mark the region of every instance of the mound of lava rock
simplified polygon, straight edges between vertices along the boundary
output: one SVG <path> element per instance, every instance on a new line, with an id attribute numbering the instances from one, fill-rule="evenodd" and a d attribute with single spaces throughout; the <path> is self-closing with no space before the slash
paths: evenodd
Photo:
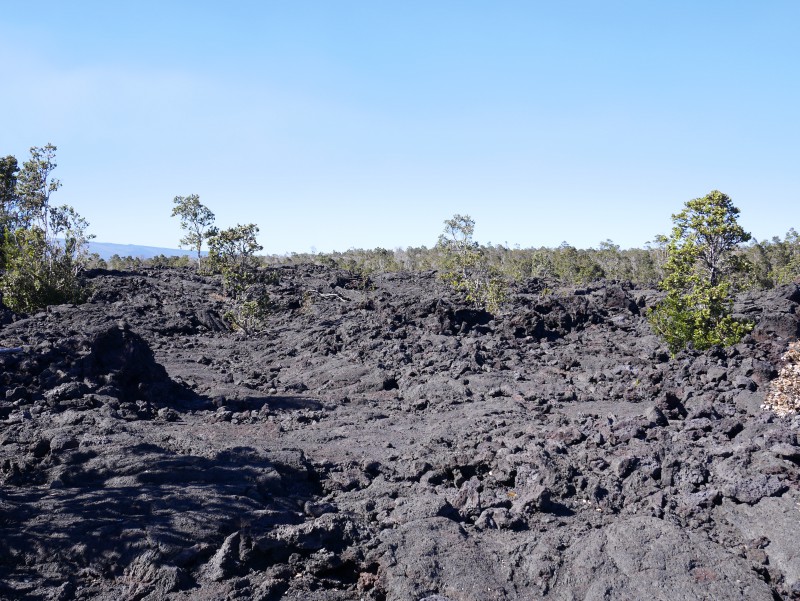
<path id="1" fill-rule="evenodd" d="M 17 322 L 15 329 L 25 331 L 16 337 L 23 345 L 0 355 L 0 370 L 5 401 L 0 401 L 0 417 L 8 418 L 15 407 L 30 406 L 29 410 L 40 411 L 49 408 L 63 410 L 67 408 L 97 407 L 109 402 L 123 411 L 131 410 L 138 414 L 148 415 L 155 405 L 164 405 L 167 399 L 173 400 L 187 395 L 169 377 L 163 366 L 157 363 L 147 343 L 124 323 L 86 323 L 79 331 L 72 327 L 55 333 L 48 325 L 48 321 L 59 322 L 64 311 L 69 311 L 71 307 L 52 308 L 43 320 Z"/>
<path id="2" fill-rule="evenodd" d="M 27 317 L 0 310 L 0 382 L 0 599 L 280 599 L 430 601 L 613 599 L 800 599 L 800 558 L 796 542 L 800 489 L 800 417 L 775 415 L 761 407 L 788 345 L 800 335 L 800 291 L 795 285 L 739 297 L 734 311 L 756 324 L 752 334 L 733 347 L 671 356 L 643 317 L 660 293 L 611 282 L 571 288 L 533 279 L 514 286 L 509 303 L 496 316 L 467 305 L 432 273 L 359 276 L 318 266 L 275 268 L 264 283 L 272 309 L 262 333 L 248 335 L 228 329 L 221 281 L 188 270 L 93 271 L 91 299 L 82 306 L 58 306 Z"/>

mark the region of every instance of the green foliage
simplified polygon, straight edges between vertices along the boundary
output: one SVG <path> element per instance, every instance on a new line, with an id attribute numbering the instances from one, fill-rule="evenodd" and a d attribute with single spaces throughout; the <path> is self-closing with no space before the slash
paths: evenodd
<path id="1" fill-rule="evenodd" d="M 718 345 L 727 346 L 738 343 L 744 335 L 752 330 L 753 324 L 739 321 L 731 317 L 732 303 L 729 285 L 725 282 L 713 287 L 700 280 L 690 291 L 684 293 L 668 292 L 667 297 L 648 314 L 648 319 L 655 332 L 663 338 L 673 354 L 690 346 L 702 350 Z"/>
<path id="2" fill-rule="evenodd" d="M 632 279 L 633 271 L 632 258 L 630 254 L 624 254 L 619 245 L 608 239 L 599 244 L 598 250 L 594 254 L 594 261 L 605 278 L 618 281 L 628 281 Z"/>
<path id="3" fill-rule="evenodd" d="M 157 269 L 176 268 L 184 268 L 190 266 L 190 258 L 186 255 L 176 255 L 168 256 L 161 254 L 159 254 L 145 261 L 144 263 L 149 266 Z"/>
<path id="4" fill-rule="evenodd" d="M 670 270 L 670 262 L 683 261 L 678 255 L 693 259 L 698 264 L 695 268 L 700 276 L 706 279 L 711 286 L 715 286 L 724 276 L 743 269 L 740 256 L 733 252 L 740 244 L 748 241 L 752 238 L 738 223 L 739 209 L 734 206 L 728 196 L 715 190 L 704 197 L 688 201 L 683 211 L 673 216 L 674 227 L 668 245 L 668 254 L 667 269 Z"/>
<path id="5" fill-rule="evenodd" d="M 129 255 L 121 258 L 119 254 L 115 254 L 108 260 L 108 265 L 109 269 L 121 271 L 137 270 L 144 266 L 144 261 L 138 257 L 133 257 Z"/>
<path id="6" fill-rule="evenodd" d="M 216 272 L 222 274 L 225 292 L 230 297 L 236 298 L 251 284 L 259 264 L 253 255 L 264 248 L 257 243 L 257 235 L 260 229 L 254 224 L 246 224 L 215 232 L 209 238 L 209 261 L 211 269 Z"/>
<path id="7" fill-rule="evenodd" d="M 263 249 L 257 242 L 258 227 L 254 224 L 246 224 L 215 232 L 208 240 L 209 246 L 209 263 L 212 270 L 222 275 L 224 292 L 231 302 L 231 307 L 224 316 L 233 327 L 249 333 L 259 330 L 263 327 L 271 306 L 269 298 L 263 289 L 262 282 L 258 272 L 259 262 L 254 253 Z"/>
<path id="8" fill-rule="evenodd" d="M 0 159 L 0 234 L 9 226 L 15 208 L 17 196 L 16 192 L 17 184 L 17 175 L 19 171 L 17 160 L 14 156 L 8 156 Z"/>
<path id="9" fill-rule="evenodd" d="M 750 240 L 750 234 L 744 231 L 738 223 L 739 211 L 727 196 L 718 191 L 713 191 L 707 195 L 687 202 L 683 211 L 673 216 L 674 227 L 666 245 L 667 258 L 664 266 L 665 276 L 659 285 L 667 294 L 666 298 L 650 312 L 648 318 L 655 331 L 665 340 L 673 354 L 689 346 L 702 350 L 715 345 L 733 345 L 752 328 L 752 324 L 739 322 L 732 317 L 733 291 L 731 276 L 746 269 L 746 262 L 735 252 L 739 244 Z"/>
<path id="10" fill-rule="evenodd" d="M 478 280 L 471 280 L 465 287 L 467 301 L 471 302 L 477 306 L 485 308 L 488 312 L 493 313 L 499 312 L 503 304 L 508 301 L 508 285 L 504 278 L 493 270 L 487 270 L 482 278 Z"/>
<path id="11" fill-rule="evenodd" d="M 197 254 L 198 266 L 201 260 L 203 242 L 217 233 L 214 227 L 215 215 L 207 207 L 200 203 L 198 195 L 194 194 L 185 197 L 177 196 L 173 199 L 174 205 L 171 216 L 181 218 L 180 226 L 187 233 L 179 242 L 181 247 L 186 246 L 195 250 Z"/>
<path id="12" fill-rule="evenodd" d="M 627 280 L 644 287 L 655 287 L 663 275 L 662 267 L 666 254 L 665 247 L 623 250 L 607 240 L 597 249 L 577 249 L 566 244 L 558 248 L 508 248 L 501 245 L 479 245 L 472 250 L 479 254 L 481 263 L 508 280 L 523 280 L 529 278 L 557 279 L 566 284 L 582 285 L 603 277 L 618 280 Z M 261 257 L 264 265 L 287 265 L 312 264 L 369 274 L 380 272 L 421 272 L 436 269 L 441 272 L 448 257 L 437 244 L 432 249 L 424 246 L 393 250 L 381 249 L 352 249 L 327 253 L 294 253 Z"/>
<path id="13" fill-rule="evenodd" d="M 456 215 L 445 222 L 444 232 L 439 238 L 436 248 L 439 252 L 440 278 L 455 289 L 463 292 L 467 301 L 492 313 L 498 312 L 507 298 L 508 285 L 498 270 L 487 264 L 485 251 L 473 240 L 475 222 L 467 215 Z"/>
<path id="14" fill-rule="evenodd" d="M 86 269 L 97 269 L 108 270 L 108 262 L 99 255 L 99 253 L 93 252 L 88 255 L 86 265 Z"/>
<path id="15" fill-rule="evenodd" d="M 771 283 L 778 285 L 787 284 L 796 281 L 800 278 L 800 236 L 792 227 L 787 233 L 782 241 L 777 238 L 773 238 L 773 243 L 771 249 L 774 256 L 770 261 L 770 275 Z"/>
<path id="16" fill-rule="evenodd" d="M 12 309 L 22 312 L 30 312 L 50 305 L 81 302 L 85 300 L 86 292 L 78 276 L 80 263 L 60 245 L 51 246 L 44 237 L 42 230 L 35 228 L 17 230 L 14 234 L 9 236 L 8 253 L 5 272 L 0 283 L 4 303 Z"/>
<path id="17" fill-rule="evenodd" d="M 452 278 L 457 277 L 465 280 L 473 270 L 477 268 L 481 257 L 480 247 L 473 239 L 475 221 L 468 215 L 455 214 L 453 218 L 445 221 L 445 228 L 438 241 L 437 246 L 441 254 L 441 265 L 444 278 Z"/>
<path id="18" fill-rule="evenodd" d="M 249 334 L 263 329 L 266 319 L 272 308 L 272 305 L 269 297 L 263 290 L 255 291 L 251 288 L 248 294 L 249 298 L 241 298 L 234 302 L 229 310 L 224 313 L 224 319 L 234 328 Z"/>
<path id="19" fill-rule="evenodd" d="M 14 217 L 15 226 L 27 229 L 33 225 L 37 225 L 44 230 L 46 236 L 48 236 L 48 227 L 50 196 L 61 187 L 61 182 L 50 175 L 57 166 L 55 162 L 55 153 L 57 148 L 50 143 L 43 148 L 35 147 L 30 148 L 31 158 L 25 162 L 17 178 L 16 195 L 17 204 Z"/>
<path id="20" fill-rule="evenodd" d="M 568 285 L 584 285 L 600 279 L 628 281 L 642 288 L 655 288 L 665 276 L 669 238 L 659 234 L 643 248 L 623 249 L 609 240 L 602 241 L 597 248 L 579 249 L 565 243 L 556 248 L 510 248 L 500 245 L 476 245 L 462 249 L 463 255 L 472 252 L 480 256 L 480 263 L 506 279 L 519 281 L 531 278 L 555 280 Z M 453 269 L 457 269 L 459 253 L 446 254 L 439 244 L 430 249 L 424 246 L 393 249 L 354 249 L 324 253 L 294 253 L 261 257 L 263 265 L 287 265 L 312 264 L 359 273 L 370 274 L 377 272 L 421 272 L 437 269 L 440 273 L 447 267 L 443 264 L 450 259 Z M 725 276 L 735 290 L 754 288 L 764 289 L 791 282 L 800 278 L 800 239 L 793 229 L 782 239 L 776 238 L 733 249 L 730 263 L 737 268 Z"/>
<path id="21" fill-rule="evenodd" d="M 605 275 L 601 267 L 592 257 L 588 251 L 578 249 L 564 242 L 556 251 L 552 259 L 552 263 L 554 274 L 561 281 L 573 284 L 585 284 L 592 281 L 602 279 Z"/>
<path id="22" fill-rule="evenodd" d="M 353 272 L 366 274 L 375 273 L 381 273 L 398 271 L 399 265 L 391 251 L 380 247 L 368 253 L 364 253 L 363 259 L 359 261 L 357 258 L 353 258 L 354 267 Z"/>
<path id="23" fill-rule="evenodd" d="M 51 206 L 50 197 L 62 184 L 50 175 L 56 167 L 55 158 L 56 147 L 50 144 L 43 148 L 31 147 L 31 157 L 17 174 L 16 161 L 12 156 L 0 160 L 0 189 L 3 201 L 2 210 L 0 266 L 0 291 L 5 304 L 16 311 L 30 312 L 50 304 L 69 302 L 81 302 L 85 297 L 80 274 L 89 262 L 87 243 L 92 236 L 87 235 L 88 223 L 70 205 Z"/>
<path id="24" fill-rule="evenodd" d="M 7 245 L 4 239 L 9 228 L 13 226 L 14 211 L 16 206 L 17 194 L 16 196 L 17 176 L 19 170 L 17 159 L 10 155 L 0 159 L 0 273 L 4 269 L 7 261 Z"/>
<path id="25" fill-rule="evenodd" d="M 749 265 L 749 269 L 739 275 L 739 285 L 743 288 L 766 289 L 794 282 L 800 280 L 800 235 L 791 227 L 782 240 L 776 236 L 767 241 L 756 241 L 739 252 Z"/>
<path id="26" fill-rule="evenodd" d="M 655 287 L 662 277 L 662 270 L 658 263 L 656 254 L 650 249 L 640 249 L 636 248 L 625 251 L 625 255 L 630 266 L 630 276 L 626 279 L 643 287 Z"/>

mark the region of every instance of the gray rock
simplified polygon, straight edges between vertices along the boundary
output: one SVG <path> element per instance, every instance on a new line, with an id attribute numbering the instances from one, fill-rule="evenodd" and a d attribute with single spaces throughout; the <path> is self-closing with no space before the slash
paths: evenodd
<path id="1" fill-rule="evenodd" d="M 381 566 L 387 601 L 406 601 L 410 599 L 422 599 L 436 595 L 454 599 L 498 601 L 515 597 L 507 585 L 510 567 L 503 564 L 493 549 L 472 539 L 460 525 L 444 518 L 432 518 L 390 531 L 384 531 L 381 536 Z"/>
<path id="2" fill-rule="evenodd" d="M 205 571 L 206 577 L 213 581 L 219 581 L 233 576 L 238 570 L 240 566 L 240 553 L 241 537 L 240 532 L 234 532 L 228 536 L 206 566 Z"/>
<path id="3" fill-rule="evenodd" d="M 246 335 L 216 321 L 229 309 L 219 278 L 188 270 L 152 269 L 90 273 L 94 297 L 87 303 L 5 320 L 0 328 L 0 347 L 24 346 L 25 352 L 0 356 L 0 598 L 86 599 L 289 599 L 345 601 L 362 598 L 443 601 L 582 599 L 790 598 L 800 586 L 795 550 L 796 482 L 800 481 L 796 421 L 760 410 L 798 308 L 791 289 L 742 295 L 737 310 L 764 326 L 734 348 L 682 352 L 672 359 L 643 316 L 661 294 L 620 284 L 593 283 L 578 289 L 538 280 L 515 283 L 506 309 L 495 316 L 469 306 L 433 273 L 373 274 L 367 279 L 320 265 L 267 267 L 258 274 L 272 308 L 263 332 Z"/>
<path id="4" fill-rule="evenodd" d="M 773 578 L 782 575 L 785 597 L 790 598 L 794 589 L 800 581 L 800 551 L 795 541 L 787 533 L 796 531 L 799 497 L 797 491 L 780 497 L 764 498 L 754 505 L 738 504 L 726 500 L 714 510 L 714 518 L 722 526 L 721 535 L 741 542 L 744 547 L 754 548 L 754 542 L 764 541 L 763 549 Z"/>
<path id="5" fill-rule="evenodd" d="M 756 576 L 745 561 L 700 535 L 690 533 L 662 520 L 645 516 L 621 519 L 578 540 L 565 551 L 563 562 L 549 598 L 563 600 L 582 599 L 588 601 L 607 599 L 649 599 L 666 601 L 704 599 L 736 599 L 751 601 L 773 599 L 771 588 Z"/>
<path id="6" fill-rule="evenodd" d="M 787 490 L 788 486 L 775 476 L 768 476 L 764 474 L 755 474 L 748 477 L 733 478 L 726 484 L 722 488 L 722 493 L 735 501 L 752 505 L 764 498 L 778 495 Z"/>

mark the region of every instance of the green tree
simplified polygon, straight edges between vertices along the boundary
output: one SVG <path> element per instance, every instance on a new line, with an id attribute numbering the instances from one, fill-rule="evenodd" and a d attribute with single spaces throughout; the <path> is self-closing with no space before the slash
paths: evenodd
<path id="1" fill-rule="evenodd" d="M 603 278 L 605 275 L 602 268 L 596 263 L 587 251 L 577 249 L 566 242 L 562 243 L 553 253 L 553 266 L 555 274 L 561 281 L 573 284 L 583 284 Z"/>
<path id="2" fill-rule="evenodd" d="M 15 211 L 16 205 L 16 197 L 17 175 L 19 171 L 17 160 L 14 156 L 10 155 L 0 159 L 0 274 L 3 271 L 7 261 L 7 231 L 12 225 L 11 221 Z"/>
<path id="3" fill-rule="evenodd" d="M 789 283 L 800 279 L 800 235 L 794 228 L 790 228 L 782 241 L 775 238 L 776 242 L 773 246 L 776 248 L 778 256 L 774 262 L 771 275 L 775 285 L 780 285 Z"/>
<path id="4" fill-rule="evenodd" d="M 652 287 L 657 285 L 661 278 L 661 274 L 653 255 L 653 250 L 634 248 L 625 251 L 630 265 L 631 273 L 630 277 L 632 281 L 638 285 L 645 287 Z"/>
<path id="5" fill-rule="evenodd" d="M 209 238 L 209 257 L 214 268 L 224 275 L 229 274 L 236 274 L 240 276 L 254 272 L 258 266 L 258 262 L 255 257 L 255 253 L 263 249 L 256 239 L 260 229 L 253 223 L 244 225 L 238 224 L 234 227 L 214 232 Z"/>
<path id="6" fill-rule="evenodd" d="M 722 276 L 743 268 L 737 261 L 738 257 L 733 251 L 741 244 L 750 240 L 751 236 L 738 223 L 739 209 L 734 206 L 731 199 L 721 192 L 714 190 L 704 197 L 688 201 L 683 211 L 673 216 L 674 225 L 668 248 L 671 259 L 677 251 L 692 252 L 700 263 L 701 271 L 700 275 L 705 278 L 711 287 L 718 284 Z"/>
<path id="7" fill-rule="evenodd" d="M 593 254 L 593 259 L 603 273 L 603 277 L 619 281 L 632 279 L 633 271 L 629 254 L 623 252 L 619 245 L 615 244 L 609 239 L 600 242 L 598 249 Z"/>
<path id="8" fill-rule="evenodd" d="M 468 215 L 456 214 L 450 219 L 444 221 L 445 226 L 444 231 L 439 237 L 437 245 L 443 256 L 443 262 L 446 272 L 464 279 L 468 278 L 471 271 L 475 269 L 480 259 L 481 255 L 478 243 L 473 240 L 475 221 Z"/>
<path id="9" fill-rule="evenodd" d="M 214 213 L 200 202 L 197 194 L 186 196 L 176 196 L 173 201 L 174 205 L 171 216 L 181 218 L 180 226 L 187 234 L 178 242 L 181 247 L 186 246 L 195 250 L 197 254 L 198 265 L 200 265 L 203 242 L 217 232 L 213 227 L 215 219 Z"/>
<path id="10" fill-rule="evenodd" d="M 737 321 L 731 316 L 734 290 L 728 276 L 744 268 L 741 258 L 734 252 L 741 243 L 748 241 L 752 237 L 738 225 L 739 210 L 725 194 L 715 190 L 706 196 L 688 201 L 683 211 L 672 216 L 674 227 L 666 245 L 667 257 L 664 267 L 665 276 L 659 286 L 667 293 L 665 299 L 650 312 L 649 319 L 655 331 L 664 338 L 673 354 L 690 345 L 702 350 L 718 344 L 727 345 L 737 343 L 752 325 Z"/>
<path id="11" fill-rule="evenodd" d="M 492 312 L 497 312 L 507 296 L 507 284 L 499 272 L 487 263 L 484 249 L 473 239 L 475 222 L 470 216 L 456 214 L 453 218 L 444 221 L 445 227 L 436 245 L 440 256 L 440 278 L 456 289 L 463 292 L 467 301 Z"/>
<path id="12" fill-rule="evenodd" d="M 9 220 L 15 209 L 16 199 L 17 175 L 19 171 L 17 160 L 14 156 L 10 155 L 0 159 L 0 235 L 9 224 Z"/>
<path id="13" fill-rule="evenodd" d="M 800 236 L 794 228 L 790 228 L 783 240 L 776 236 L 769 241 L 755 242 L 745 249 L 747 258 L 755 266 L 748 282 L 752 288 L 771 288 L 775 286 L 791 283 L 800 277 Z"/>
<path id="14" fill-rule="evenodd" d="M 34 147 L 30 148 L 31 158 L 25 162 L 18 176 L 16 189 L 17 203 L 16 217 L 18 225 L 23 228 L 28 228 L 35 225 L 41 228 L 48 238 L 50 196 L 61 187 L 61 182 L 51 176 L 57 165 L 55 161 L 55 154 L 58 148 L 50 143 L 43 147 Z"/>
<path id="15" fill-rule="evenodd" d="M 62 186 L 51 174 L 56 167 L 55 158 L 56 147 L 49 144 L 42 148 L 32 146 L 30 158 L 16 176 L 16 161 L 12 156 L 2 160 L 0 186 L 2 190 L 4 215 L 0 286 L 4 302 L 13 309 L 28 312 L 50 304 L 81 301 L 84 294 L 80 275 L 89 260 L 87 243 L 93 237 L 87 234 L 88 224 L 72 207 L 65 205 L 53 207 L 50 203 L 51 195 Z"/>
<path id="16" fill-rule="evenodd" d="M 225 314 L 227 321 L 234 327 L 249 333 L 262 328 L 270 308 L 269 296 L 258 284 L 257 276 L 259 263 L 254 254 L 263 249 L 256 239 L 260 229 L 252 223 L 215 232 L 208 240 L 209 246 L 209 262 L 212 269 L 222 274 L 224 291 L 231 303 L 231 308 Z"/>

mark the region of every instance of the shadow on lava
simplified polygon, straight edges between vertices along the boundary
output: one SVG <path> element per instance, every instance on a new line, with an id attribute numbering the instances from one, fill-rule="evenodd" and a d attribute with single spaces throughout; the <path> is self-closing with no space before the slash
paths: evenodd
<path id="1" fill-rule="evenodd" d="M 547 505 L 545 509 L 547 513 L 549 513 L 558 517 L 571 517 L 575 515 L 574 511 L 565 505 L 551 500 Z"/>
<path id="2" fill-rule="evenodd" d="M 235 399 L 219 399 L 212 402 L 218 406 L 224 406 L 233 411 L 259 411 L 266 407 L 269 411 L 300 411 L 304 410 L 317 411 L 323 408 L 322 403 L 317 399 L 305 396 L 283 395 L 267 395 L 265 396 L 253 396 Z"/>
<path id="3" fill-rule="evenodd" d="M 77 462 L 60 471 L 49 487 L 4 487 L 0 501 L 0 582 L 34 577 L 53 578 L 53 574 L 30 574 L 29 565 L 55 566 L 62 577 L 91 567 L 109 576 L 118 576 L 133 558 L 152 548 L 160 553 L 164 563 L 186 567 L 206 560 L 230 533 L 245 530 L 254 542 L 262 539 L 277 526 L 302 523 L 304 503 L 320 498 L 321 492 L 317 475 L 299 451 L 279 451 L 272 455 L 256 448 L 240 447 L 225 450 L 211 457 L 179 454 L 149 443 L 131 447 L 110 449 L 99 462 Z"/>

